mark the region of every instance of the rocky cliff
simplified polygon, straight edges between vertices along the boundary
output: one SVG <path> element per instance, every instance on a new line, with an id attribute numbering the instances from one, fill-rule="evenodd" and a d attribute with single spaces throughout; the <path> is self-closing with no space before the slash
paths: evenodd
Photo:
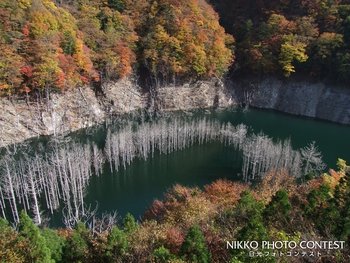
<path id="1" fill-rule="evenodd" d="M 103 90 L 104 95 L 96 96 L 91 87 L 84 87 L 68 91 L 63 94 L 52 94 L 49 99 L 41 102 L 13 101 L 6 99 L 0 99 L 0 147 L 19 142 L 32 137 L 43 135 L 62 134 L 101 123 L 109 117 L 142 109 L 149 110 L 170 111 L 181 110 L 185 111 L 198 108 L 221 108 L 244 104 L 259 108 L 273 109 L 292 114 L 319 118 L 343 124 L 350 124 L 350 89 L 332 87 L 322 83 L 312 83 L 300 81 L 283 81 L 272 78 L 268 78 L 262 81 L 257 81 L 250 79 L 232 81 L 225 86 L 219 82 L 198 82 L 192 85 L 187 84 L 179 87 L 168 86 L 160 88 L 155 96 L 151 97 L 149 93 L 142 92 L 140 88 L 128 79 L 104 85 Z"/>
<path id="2" fill-rule="evenodd" d="M 248 104 L 254 107 L 266 109 L 273 109 L 292 114 L 322 119 L 344 124 L 350 124 L 350 89 L 337 87 L 323 83 L 313 83 L 305 81 L 291 80 L 279 80 L 275 78 L 267 78 L 261 81 L 250 79 L 232 81 L 229 85 L 233 97 L 238 101 L 244 104 Z"/>
<path id="3" fill-rule="evenodd" d="M 105 84 L 103 88 L 104 95 L 96 96 L 91 87 L 84 87 L 77 89 L 67 91 L 63 94 L 52 94 L 49 100 L 44 99 L 42 102 L 18 101 L 11 101 L 7 99 L 0 99 L 0 147 L 23 141 L 26 139 L 42 135 L 62 134 L 101 123 L 109 117 L 142 109 L 148 110 L 152 110 L 156 109 L 161 111 L 182 110 L 188 110 L 198 108 L 223 107 L 227 107 L 234 104 L 230 94 L 220 85 L 213 82 L 199 82 L 192 85 L 186 85 L 178 87 L 169 86 L 160 88 L 157 95 L 151 98 L 149 93 L 143 93 L 139 87 L 128 79 L 113 83 Z"/>

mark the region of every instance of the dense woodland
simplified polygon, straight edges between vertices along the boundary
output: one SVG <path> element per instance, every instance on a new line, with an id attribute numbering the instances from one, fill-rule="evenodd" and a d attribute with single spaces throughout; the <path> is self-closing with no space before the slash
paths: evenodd
<path id="1" fill-rule="evenodd" d="M 0 262 L 123 262 L 233 262 L 290 262 L 291 258 L 286 256 L 278 257 L 249 257 L 247 251 L 226 249 L 225 241 L 238 240 L 282 240 L 286 241 L 315 240 L 346 240 L 346 248 L 342 250 L 334 250 L 330 253 L 317 249 L 312 251 L 322 253 L 315 258 L 311 256 L 295 257 L 293 262 L 331 262 L 349 262 L 350 220 L 349 214 L 350 200 L 350 168 L 344 160 L 338 159 L 337 171 L 332 170 L 318 178 L 311 179 L 302 184 L 297 183 L 285 170 L 273 170 L 256 186 L 235 182 L 220 180 L 206 186 L 203 190 L 176 185 L 167 192 L 163 201 L 156 200 L 144 216 L 142 221 L 137 221 L 129 214 L 115 225 L 106 228 L 96 227 L 91 231 L 82 223 L 78 223 L 74 229 L 66 229 L 52 230 L 47 228 L 39 229 L 23 211 L 20 215 L 19 224 L 14 228 L 1 218 L 0 225 Z"/>
<path id="2" fill-rule="evenodd" d="M 27 94 L 35 91 L 64 90 L 86 84 L 99 84 L 104 81 L 133 76 L 150 86 L 223 76 L 229 70 L 234 73 L 260 76 L 270 74 L 287 77 L 296 72 L 311 78 L 345 83 L 349 80 L 350 58 L 350 4 L 347 0 L 249 1 L 211 0 L 213 7 L 204 0 L 177 1 L 167 0 L 55 0 L 3 0 L 0 4 L 0 90 L 2 94 Z"/>
<path id="3" fill-rule="evenodd" d="M 289 141 L 275 141 L 262 134 L 249 134 L 243 125 L 235 127 L 202 120 L 191 123 L 185 123 L 175 120 L 171 124 L 164 122 L 135 126 L 127 125 L 119 131 L 109 131 L 102 148 L 90 143 L 83 145 L 52 142 L 52 152 L 43 155 L 25 154 L 20 157 L 10 153 L 0 161 L 0 213 L 4 219 L 0 219 L 0 262 L 248 262 L 284 262 L 290 259 L 269 257 L 249 258 L 245 252 L 226 249 L 226 240 L 346 240 L 346 249 L 327 254 L 323 250 L 318 260 L 325 262 L 350 262 L 350 169 L 344 160 L 338 159 L 337 169 L 319 176 L 325 168 L 320 154 L 314 142 L 301 149 L 293 150 Z M 259 1 L 203 0 L 0 0 L 0 95 L 42 95 L 88 85 L 98 86 L 105 81 L 131 77 L 153 88 L 169 83 L 175 84 L 193 80 L 225 77 L 225 74 L 257 76 L 275 75 L 285 79 L 296 73 L 317 80 L 345 83 L 350 80 L 350 2 L 333 0 Z M 115 214 L 91 218 L 94 212 L 84 204 L 84 191 L 91 176 L 98 176 L 104 164 L 109 165 L 111 170 L 125 169 L 134 158 L 151 158 L 154 152 L 168 153 L 198 144 L 219 141 L 242 154 L 242 183 L 223 180 L 216 181 L 202 189 L 177 185 L 168 191 L 162 201 L 156 200 L 140 221 L 129 214 L 122 220 Z M 64 229 L 46 229 L 41 210 L 46 209 L 51 213 L 64 205 Z M 315 260 L 311 257 L 299 260 Z"/>
<path id="4" fill-rule="evenodd" d="M 3 0 L 0 4 L 0 48 L 1 52 L 0 63 L 0 90 L 4 93 L 28 93 L 34 90 L 58 89 L 62 90 L 89 83 L 126 77 L 134 73 L 146 74 L 153 85 L 163 82 L 177 81 L 177 79 L 204 78 L 223 75 L 233 60 L 233 56 L 230 46 L 233 42 L 233 38 L 225 33 L 219 23 L 218 16 L 209 4 L 203 0 L 179 1 L 164 0 L 160 1 L 96 0 L 61 1 L 43 0 Z"/>
<path id="5" fill-rule="evenodd" d="M 266 74 L 283 74 L 288 77 L 295 72 L 299 72 L 309 78 L 345 83 L 349 82 L 350 62 L 350 2 L 345 0 L 245 0 L 210 0 L 220 14 L 222 24 L 229 33 L 233 34 L 236 40 L 236 62 L 233 67 L 238 73 L 255 74 L 259 76 Z"/>

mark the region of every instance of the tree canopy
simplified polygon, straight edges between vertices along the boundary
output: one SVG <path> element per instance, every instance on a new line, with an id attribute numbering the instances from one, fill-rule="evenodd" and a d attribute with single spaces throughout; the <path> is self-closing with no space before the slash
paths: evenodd
<path id="1" fill-rule="evenodd" d="M 178 0 L 80 0 L 76 1 L 62 0 L 21 0 L 17 1 L 3 0 L 0 4 L 0 52 L 0 94 L 27 94 L 33 91 L 62 90 L 96 82 L 119 79 L 135 74 L 142 77 L 146 76 L 151 86 L 216 77 L 221 77 L 231 68 L 232 72 L 258 75 L 271 74 L 289 77 L 296 72 L 320 80 L 331 80 L 336 82 L 345 83 L 350 80 L 350 3 L 345 0 L 331 1 L 319 0 L 275 1 L 210 0 Z"/>
<path id="2" fill-rule="evenodd" d="M 270 1 L 266 0 L 259 1 L 251 0 L 247 1 L 237 0 L 233 1 L 227 0 L 210 0 L 219 14 L 221 23 L 229 33 L 236 37 L 236 61 L 235 72 L 251 74 L 274 74 L 288 77 L 296 72 L 318 80 L 328 80 L 345 84 L 349 79 L 349 63 L 350 53 L 349 38 L 350 6 L 349 1 L 343 0 L 332 1 L 320 0 L 289 0 L 285 1 L 277 0 Z"/>
<path id="3" fill-rule="evenodd" d="M 177 78 L 204 78 L 222 75 L 228 68 L 233 60 L 232 48 L 233 38 L 229 36 L 219 24 L 219 19 L 212 7 L 203 0 L 181 1 L 161 0 L 157 1 L 95 0 L 63 1 L 43 0 L 25 0 L 17 1 L 5 0 L 0 2 L 0 50 L 2 55 L 0 59 L 0 90 L 1 94 L 20 93 L 29 93 L 34 90 L 45 90 L 50 89 L 63 90 L 99 81 L 123 78 L 144 70 L 153 77 L 169 82 Z"/>
<path id="4" fill-rule="evenodd" d="M 88 229 L 83 223 L 78 222 L 73 229 L 42 229 L 34 224 L 27 214 L 22 211 L 17 229 L 12 228 L 6 220 L 0 218 L 0 262 L 84 262 L 88 263 L 109 262 L 198 262 L 290 262 L 289 248 L 259 247 L 254 253 L 264 253 L 264 256 L 253 256 L 245 249 L 228 249 L 226 242 L 231 240 L 246 241 L 293 241 L 298 243 L 303 240 L 342 240 L 348 244 L 350 240 L 350 168 L 344 160 L 338 159 L 338 168 L 306 182 L 299 183 L 284 172 L 276 172 L 274 169 L 255 186 L 227 180 L 220 180 L 206 186 L 203 190 L 176 185 L 164 195 L 164 200 L 155 202 L 151 207 L 152 213 L 146 213 L 141 222 L 128 213 L 121 222 L 113 222 L 110 228 L 98 230 L 100 226 L 88 224 L 92 229 Z M 349 257 L 349 249 L 329 250 L 316 257 L 323 262 L 346 262 Z M 303 260 L 306 256 L 294 255 L 295 260 Z M 279 253 L 277 258 L 273 253 Z"/>

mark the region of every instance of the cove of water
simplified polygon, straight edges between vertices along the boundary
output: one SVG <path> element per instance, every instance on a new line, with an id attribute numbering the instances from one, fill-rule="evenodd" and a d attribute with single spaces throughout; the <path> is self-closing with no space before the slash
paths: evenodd
<path id="1" fill-rule="evenodd" d="M 177 183 L 187 186 L 197 186 L 201 187 L 220 178 L 235 180 L 240 178 L 236 176 L 240 173 L 240 163 L 232 151 L 219 143 L 211 143 L 206 145 L 201 145 L 166 155 L 157 154 L 148 160 L 136 160 L 126 169 L 113 174 L 105 167 L 103 175 L 99 177 L 92 177 L 87 191 L 86 202 L 93 204 L 98 203 L 98 211 L 117 211 L 120 216 L 124 216 L 128 211 L 139 218 L 156 198 L 162 198 L 165 191 Z M 324 162 L 330 167 L 334 167 L 338 158 L 342 158 L 350 161 L 350 127 L 313 119 L 293 116 L 272 111 L 266 111 L 251 109 L 245 112 L 239 111 L 230 111 L 196 112 L 193 116 L 205 116 L 225 122 L 230 122 L 235 125 L 242 123 L 247 125 L 256 133 L 261 132 L 277 140 L 290 138 L 294 149 L 301 148 L 311 142 L 315 141 L 323 155 Z"/>
<path id="2" fill-rule="evenodd" d="M 147 160 L 136 160 L 126 169 L 115 173 L 111 176 L 108 166 L 104 171 L 104 174 L 99 177 L 93 177 L 90 181 L 87 191 L 86 202 L 93 204 L 98 201 L 98 211 L 110 211 L 117 210 L 118 215 L 124 216 L 128 211 L 139 218 L 152 203 L 154 199 L 162 197 L 165 191 L 175 184 L 179 184 L 187 186 L 203 186 L 221 178 L 232 179 L 238 180 L 236 176 L 240 171 L 240 164 L 232 150 L 217 143 L 211 143 L 206 145 L 198 145 L 184 150 L 171 153 L 167 155 L 162 155 L 157 153 L 154 157 Z"/>
<path id="3" fill-rule="evenodd" d="M 111 173 L 108 163 L 104 165 L 103 172 L 99 177 L 93 175 L 86 190 L 85 203 L 94 206 L 98 205 L 98 214 L 116 211 L 121 218 L 128 212 L 132 213 L 136 218 L 140 218 L 146 210 L 152 203 L 154 199 L 161 199 L 164 193 L 175 184 L 201 187 L 221 178 L 232 180 L 240 180 L 241 162 L 239 157 L 232 149 L 216 142 L 194 146 L 190 148 L 164 155 L 156 153 L 154 157 L 146 160 L 136 159 L 127 168 Z M 244 112 L 240 110 L 208 111 L 195 112 L 187 114 L 179 113 L 170 114 L 170 119 L 174 116 L 191 119 L 205 116 L 209 119 L 213 119 L 238 125 L 242 123 L 249 127 L 251 132 L 257 133 L 262 132 L 275 140 L 290 138 L 293 149 L 302 148 L 314 140 L 323 155 L 324 162 L 330 167 L 335 168 L 337 158 L 342 158 L 350 162 L 350 126 L 339 125 L 329 122 L 283 114 L 273 111 L 251 109 Z M 93 141 L 103 148 L 107 132 L 106 124 L 101 126 L 84 130 L 70 134 L 67 138 L 76 142 Z M 52 218 L 50 225 L 55 226 L 62 226 L 61 214 L 57 211 Z M 40 140 L 45 150 L 47 140 L 40 139 L 31 143 L 34 147 Z"/>

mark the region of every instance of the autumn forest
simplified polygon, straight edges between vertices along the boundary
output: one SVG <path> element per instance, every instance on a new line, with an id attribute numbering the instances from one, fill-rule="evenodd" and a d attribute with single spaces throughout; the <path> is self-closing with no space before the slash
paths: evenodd
<path id="1" fill-rule="evenodd" d="M 219 25 L 218 16 L 206 1 L 114 1 L 101 0 L 91 1 L 63 1 L 39 0 L 9 1 L 0 2 L 1 32 L 0 90 L 4 93 L 28 93 L 33 90 L 49 88 L 63 90 L 90 83 L 111 79 L 127 77 L 139 70 L 145 71 L 154 79 L 168 81 L 178 78 L 188 78 L 220 76 L 225 73 L 233 60 L 233 37 L 225 33 L 223 28 Z"/>
<path id="2" fill-rule="evenodd" d="M 0 254 L 0 262 L 65 263 L 133 262 L 138 263 L 191 263 L 350 262 L 350 172 L 348 148 L 350 91 L 347 87 L 350 80 L 350 0 L 0 0 L 0 143 Z M 245 250 L 231 249 L 226 245 L 230 240 L 288 242 L 336 240 L 345 244 L 345 248 L 336 250 L 311 249 L 303 256 L 303 251 L 293 250 L 297 255 L 288 258 L 286 249 L 256 249 L 254 257 Z M 264 80 L 268 78 L 278 79 L 281 87 L 266 94 L 258 88 L 250 90 L 249 84 L 243 91 L 229 90 L 225 85 L 244 79 Z M 274 107 L 260 108 L 278 110 L 283 103 L 285 112 L 312 118 L 299 117 L 249 107 L 252 97 L 260 92 L 265 104 L 272 97 Z M 99 210 L 97 197 L 104 194 L 114 209 Z M 305 85 L 291 85 L 288 96 L 284 97 L 287 80 L 309 80 Z M 111 194 L 131 209 L 118 214 L 120 208 Z M 322 83 L 309 93 L 309 83 Z M 319 117 L 318 110 L 322 119 L 333 121 L 338 124 L 312 119 Z M 326 95 L 314 91 L 320 86 Z M 140 206 L 143 214 L 133 214 Z M 190 172 L 196 175 L 182 181 Z M 321 85 L 335 85 L 333 90 Z M 331 100 L 342 96 L 337 104 Z M 292 97 L 297 88 L 300 95 Z M 169 176 L 175 170 L 176 179 Z M 163 97 L 156 101 L 161 90 Z M 142 173 L 139 178 L 129 176 Z"/>
<path id="3" fill-rule="evenodd" d="M 347 81 L 350 61 L 349 41 L 350 33 L 350 5 L 345 1 L 302 0 L 298 1 L 235 1 L 215 0 L 211 1 L 214 8 L 203 0 L 179 1 L 163 0 L 159 1 L 99 0 L 83 1 L 53 0 L 21 0 L 17 1 L 3 0 L 0 4 L 0 46 L 2 55 L 0 59 L 0 89 L 2 94 L 25 94 L 47 89 L 64 90 L 91 83 L 98 83 L 105 80 L 118 79 L 133 75 L 147 77 L 147 85 L 159 85 L 172 82 L 220 77 L 229 71 L 256 75 L 269 74 L 283 75 L 287 77 L 296 72 L 311 78 L 324 79 L 339 82 Z"/>

